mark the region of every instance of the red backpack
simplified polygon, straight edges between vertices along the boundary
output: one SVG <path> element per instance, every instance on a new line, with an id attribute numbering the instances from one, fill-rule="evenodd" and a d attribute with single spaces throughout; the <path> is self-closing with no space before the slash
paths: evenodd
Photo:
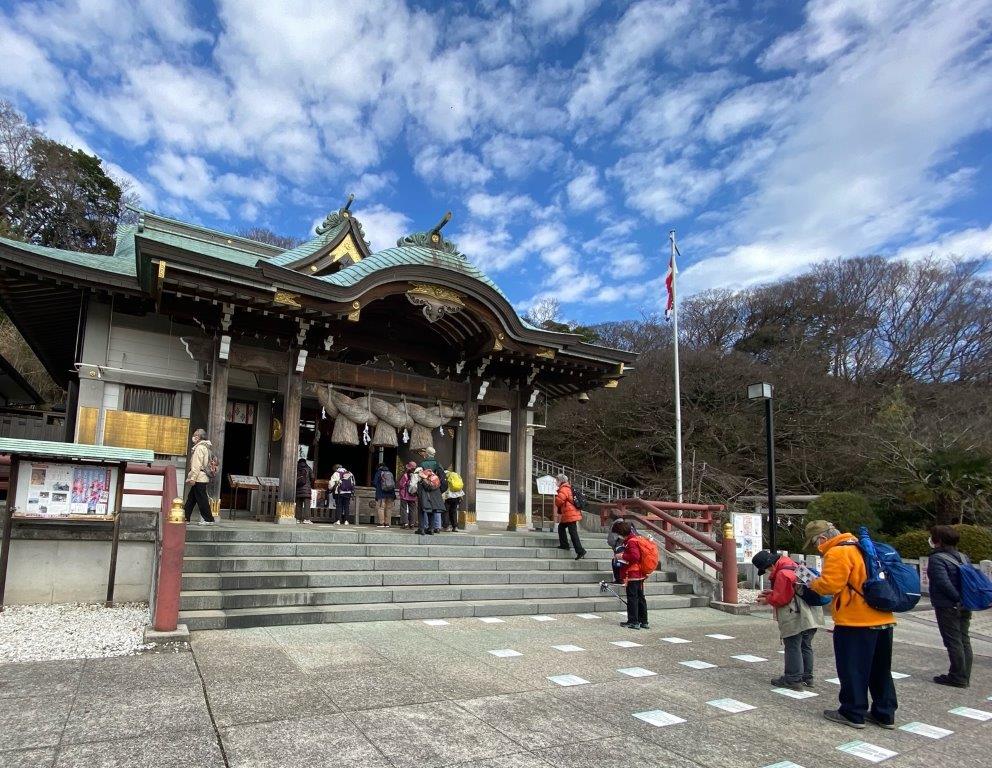
<path id="1" fill-rule="evenodd" d="M 639 534 L 634 537 L 639 545 L 641 556 L 640 565 L 640 569 L 643 576 L 647 577 L 658 568 L 660 560 L 659 550 L 657 544 L 651 539 Z"/>
<path id="2" fill-rule="evenodd" d="M 423 469 L 421 472 L 421 482 L 425 483 L 430 490 L 438 490 L 441 486 L 441 479 L 436 473 L 429 469 Z"/>

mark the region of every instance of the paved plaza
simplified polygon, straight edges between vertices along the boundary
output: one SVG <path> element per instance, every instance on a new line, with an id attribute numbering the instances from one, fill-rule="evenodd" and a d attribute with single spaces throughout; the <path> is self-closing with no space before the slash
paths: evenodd
<path id="1" fill-rule="evenodd" d="M 4 768 L 142 766 L 401 768 L 448 766 L 514 768 L 646 766 L 756 768 L 866 766 L 871 760 L 838 748 L 859 741 L 872 746 L 859 750 L 892 766 L 987 766 L 992 721 L 972 719 L 992 710 L 992 643 L 978 641 L 973 686 L 966 691 L 935 686 L 929 679 L 947 663 L 931 623 L 906 619 L 898 630 L 894 664 L 900 701 L 897 724 L 921 723 L 951 732 L 938 739 L 907 730 L 851 729 L 824 721 L 820 712 L 837 704 L 829 633 L 817 633 L 817 695 L 798 699 L 773 690 L 768 681 L 782 669 L 775 626 L 765 616 L 734 617 L 705 608 L 658 612 L 648 632 L 619 628 L 620 615 L 454 619 L 434 624 L 419 621 L 293 626 L 195 633 L 192 653 L 154 653 L 111 659 L 10 664 L 0 667 L 0 763 Z"/>

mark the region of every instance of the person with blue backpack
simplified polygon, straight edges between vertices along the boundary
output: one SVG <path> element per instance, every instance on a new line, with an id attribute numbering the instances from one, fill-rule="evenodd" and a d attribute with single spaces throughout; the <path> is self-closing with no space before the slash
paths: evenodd
<path id="1" fill-rule="evenodd" d="M 891 665 L 895 619 L 892 609 L 882 610 L 871 605 L 868 596 L 874 594 L 867 586 L 879 573 L 877 557 L 870 568 L 859 539 L 851 533 L 842 533 L 830 521 L 814 520 L 805 526 L 806 547 L 815 546 L 824 559 L 821 575 L 810 582 L 809 589 L 821 596 L 833 596 L 832 607 L 834 625 L 833 642 L 837 674 L 840 681 L 839 709 L 824 711 L 824 717 L 830 721 L 863 730 L 868 722 L 886 729 L 895 728 L 895 713 L 898 705 L 895 687 L 891 675 Z"/>
<path id="2" fill-rule="evenodd" d="M 927 564 L 927 572 L 930 584 L 930 600 L 935 612 L 939 630 L 949 658 L 949 670 L 947 674 L 937 675 L 933 679 L 937 684 L 960 688 L 969 688 L 972 665 L 972 651 L 969 633 L 972 610 L 988 609 L 992 603 L 992 584 L 986 576 L 974 568 L 967 555 L 957 550 L 960 533 L 950 525 L 939 525 L 931 528 L 929 543 L 932 548 Z"/>

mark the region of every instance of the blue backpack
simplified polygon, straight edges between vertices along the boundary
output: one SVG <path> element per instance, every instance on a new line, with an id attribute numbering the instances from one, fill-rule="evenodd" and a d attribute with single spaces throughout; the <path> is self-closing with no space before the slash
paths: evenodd
<path id="1" fill-rule="evenodd" d="M 992 606 L 992 580 L 981 571 L 972 565 L 955 560 L 947 555 L 948 560 L 958 565 L 958 572 L 960 576 L 960 584 L 961 606 L 964 610 L 975 611 L 987 610 Z"/>
<path id="2" fill-rule="evenodd" d="M 902 562 L 902 558 L 896 550 L 887 544 L 873 541 L 866 527 L 859 528 L 858 545 L 865 560 L 868 577 L 859 592 L 871 608 L 885 612 L 908 612 L 916 606 L 921 596 L 921 583 L 917 569 Z"/>

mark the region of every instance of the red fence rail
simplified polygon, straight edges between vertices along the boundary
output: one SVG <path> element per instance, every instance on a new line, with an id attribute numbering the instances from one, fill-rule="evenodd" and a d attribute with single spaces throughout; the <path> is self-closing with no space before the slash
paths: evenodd
<path id="1" fill-rule="evenodd" d="M 718 539 L 712 536 L 715 513 L 723 512 L 725 505 L 709 505 L 632 498 L 619 500 L 602 506 L 600 510 L 601 524 L 608 525 L 610 511 L 615 511 L 632 520 L 642 529 L 652 531 L 661 537 L 667 552 L 683 551 L 716 571 L 721 578 L 724 602 L 737 603 L 737 575 L 736 546 L 730 525 L 724 527 L 722 539 Z M 675 532 L 681 532 L 713 552 L 712 557 L 693 547 L 682 538 L 676 537 Z M 699 513 L 695 518 L 671 513 L 690 512 Z"/>

